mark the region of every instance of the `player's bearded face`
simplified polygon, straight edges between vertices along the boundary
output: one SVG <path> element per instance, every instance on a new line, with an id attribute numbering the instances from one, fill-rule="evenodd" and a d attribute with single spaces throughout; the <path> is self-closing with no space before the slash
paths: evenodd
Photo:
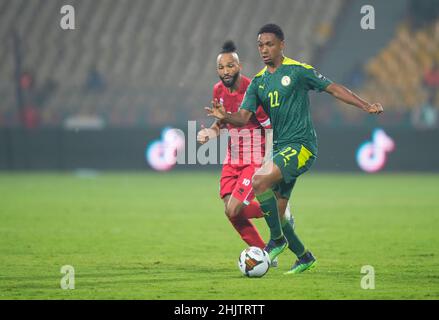
<path id="1" fill-rule="evenodd" d="M 233 75 L 220 76 L 220 78 L 224 85 L 229 88 L 234 86 L 240 74 L 239 70 L 238 72 L 237 72 Z"/>
<path id="2" fill-rule="evenodd" d="M 223 54 L 219 56 L 218 60 L 217 69 L 218 75 L 224 85 L 229 88 L 234 86 L 236 82 L 240 75 L 240 67 L 239 62 L 233 54 L 227 54 Z"/>

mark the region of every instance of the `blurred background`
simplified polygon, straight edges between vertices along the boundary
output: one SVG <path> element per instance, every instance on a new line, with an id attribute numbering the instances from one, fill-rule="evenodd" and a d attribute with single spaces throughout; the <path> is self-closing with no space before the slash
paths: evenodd
<path id="1" fill-rule="evenodd" d="M 187 121 L 196 120 L 198 124 L 210 124 L 202 108 L 209 104 L 213 85 L 218 81 L 215 67 L 216 57 L 224 41 L 230 39 L 236 42 L 243 67 L 243 74 L 251 77 L 263 67 L 256 46 L 257 31 L 265 23 L 274 22 L 282 27 L 286 35 L 286 56 L 314 65 L 325 76 L 352 89 L 372 102 L 381 102 L 386 110 L 382 117 L 375 117 L 338 103 L 327 94 L 312 94 L 312 114 L 320 141 L 320 159 L 316 165 L 316 170 L 358 171 L 364 169 L 360 161 L 379 162 L 372 171 L 438 171 L 439 153 L 436 146 L 439 132 L 439 0 L 389 0 L 385 1 L 335 0 L 221 0 L 71 0 L 0 0 L 0 170 L 69 169 L 81 168 L 104 169 L 151 169 L 146 152 L 149 145 L 161 137 L 163 128 L 174 127 L 187 130 Z M 75 30 L 62 30 L 60 8 L 67 3 L 75 8 Z M 360 23 L 362 18 L 361 7 L 370 4 L 375 8 L 375 30 L 362 30 Z M 389 147 L 383 147 L 374 134 L 378 131 L 383 133 Z M 372 151 L 360 154 L 365 143 L 369 143 Z"/>

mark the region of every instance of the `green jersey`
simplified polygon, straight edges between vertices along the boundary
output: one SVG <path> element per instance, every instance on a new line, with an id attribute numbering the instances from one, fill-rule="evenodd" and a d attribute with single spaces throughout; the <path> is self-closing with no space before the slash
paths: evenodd
<path id="1" fill-rule="evenodd" d="M 273 138 L 274 148 L 277 149 L 288 143 L 301 143 L 311 150 L 316 156 L 317 152 L 317 140 L 310 114 L 309 105 L 310 105 L 308 91 L 313 90 L 324 91 L 332 82 L 320 74 L 311 66 L 285 57 L 281 66 L 272 74 L 268 71 L 266 67 L 254 77 L 247 89 L 246 93 L 240 108 L 248 110 L 255 113 L 258 106 L 261 105 L 271 120 L 273 131 Z"/>

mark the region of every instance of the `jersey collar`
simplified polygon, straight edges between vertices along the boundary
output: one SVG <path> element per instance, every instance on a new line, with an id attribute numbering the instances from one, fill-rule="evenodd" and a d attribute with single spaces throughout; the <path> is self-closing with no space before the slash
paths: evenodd
<path id="1" fill-rule="evenodd" d="M 275 74 L 279 68 L 280 68 L 285 65 L 294 65 L 301 66 L 307 69 L 313 69 L 313 67 L 312 66 L 292 59 L 288 57 L 284 56 L 284 58 L 281 65 L 279 66 L 273 74 Z M 258 77 L 263 75 L 267 72 L 267 68 L 266 66 L 255 76 Z"/>
<path id="2" fill-rule="evenodd" d="M 277 68 L 275 72 L 273 73 L 268 72 L 267 67 L 266 65 L 257 75 L 256 73 L 256 77 L 258 77 L 262 76 L 266 73 L 270 74 L 270 75 L 274 74 L 284 65 L 292 65 L 297 63 L 299 63 L 294 60 L 284 56 L 284 58 L 281 65 Z"/>

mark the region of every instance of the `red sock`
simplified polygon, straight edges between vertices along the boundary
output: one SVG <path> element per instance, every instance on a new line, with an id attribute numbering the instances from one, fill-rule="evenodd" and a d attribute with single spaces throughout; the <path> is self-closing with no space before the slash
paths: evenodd
<path id="1" fill-rule="evenodd" d="M 250 246 L 255 246 L 263 249 L 265 247 L 265 243 L 261 237 L 258 231 L 251 221 L 240 214 L 240 215 L 236 217 L 229 220 L 240 235 L 243 240 Z"/>
<path id="2" fill-rule="evenodd" d="M 257 218 L 261 218 L 264 216 L 262 211 L 258 202 L 254 201 L 251 201 L 249 205 L 245 206 L 241 209 L 240 215 L 247 218 L 248 219 Z"/>

